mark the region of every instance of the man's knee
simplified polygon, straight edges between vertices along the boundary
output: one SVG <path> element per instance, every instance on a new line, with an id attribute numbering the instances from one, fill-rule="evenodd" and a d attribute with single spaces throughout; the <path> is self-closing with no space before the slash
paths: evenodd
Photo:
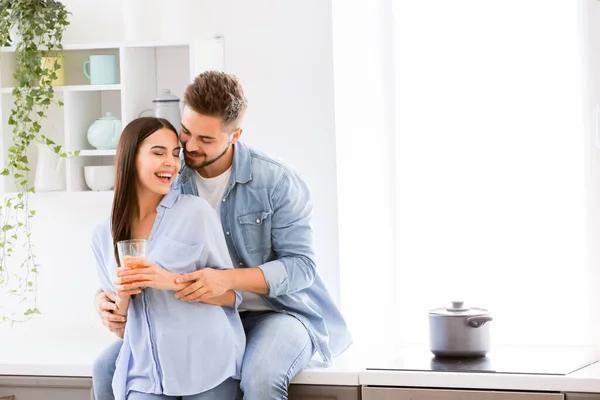
<path id="1" fill-rule="evenodd" d="M 307 330 L 302 323 L 292 316 L 277 314 L 267 314 L 247 333 L 247 345 L 242 370 L 241 388 L 244 393 L 244 400 L 251 400 L 286 399 L 287 395 L 289 382 L 307 365 L 314 352 L 313 345 Z"/>

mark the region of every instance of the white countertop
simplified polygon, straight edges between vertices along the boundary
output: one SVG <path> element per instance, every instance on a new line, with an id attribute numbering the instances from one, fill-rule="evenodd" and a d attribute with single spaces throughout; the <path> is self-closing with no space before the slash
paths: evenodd
<path id="1" fill-rule="evenodd" d="M 0 375 L 91 377 L 93 360 L 110 344 L 117 338 L 101 325 L 87 324 L 74 325 L 48 326 L 40 323 L 32 329 L 15 325 L 12 330 L 0 329 Z M 358 385 L 358 373 L 361 369 L 351 356 L 352 352 L 348 352 L 337 359 L 334 366 L 324 369 L 308 369 L 300 373 L 293 382 L 305 384 Z"/>
<path id="2" fill-rule="evenodd" d="M 364 361 L 369 352 L 360 351 L 356 348 L 351 348 L 338 358 L 331 368 L 308 368 L 296 376 L 292 383 L 301 384 L 328 385 L 368 385 L 406 387 L 434 387 L 476 389 L 522 390 L 600 393 L 600 363 L 595 363 L 566 376 L 517 374 L 413 371 L 383 371 L 366 370 L 367 365 L 374 365 Z M 73 327 L 66 326 L 50 328 L 41 326 L 35 330 L 14 328 L 12 332 L 0 329 L 0 375 L 91 377 L 93 359 L 109 344 L 113 341 L 114 337 L 101 326 L 93 325 Z"/>
<path id="3" fill-rule="evenodd" d="M 600 363 L 592 360 L 600 360 L 600 353 L 597 349 L 590 347 L 573 347 L 523 347 L 523 352 L 530 356 L 539 355 L 542 359 L 550 354 L 557 359 L 563 359 L 565 365 L 572 369 L 572 373 L 564 375 L 531 374 L 482 372 L 480 373 L 462 372 L 405 371 L 363 370 L 359 372 L 359 381 L 361 385 L 404 387 L 428 387 L 508 390 L 600 393 Z M 390 355 L 383 355 L 378 357 L 370 357 L 369 361 L 364 364 L 366 368 L 386 364 L 377 362 L 389 360 Z M 515 345 L 511 352 L 518 352 L 520 347 Z M 415 350 L 409 347 L 408 352 Z"/>
<path id="4" fill-rule="evenodd" d="M 600 366 L 598 362 L 573 374 L 564 376 L 546 375 L 532 375 L 485 373 L 422 372 L 414 371 L 364 371 L 359 373 L 359 382 L 363 385 L 384 386 L 429 388 L 484 389 L 523 391 L 572 392 L 600 393 Z"/>

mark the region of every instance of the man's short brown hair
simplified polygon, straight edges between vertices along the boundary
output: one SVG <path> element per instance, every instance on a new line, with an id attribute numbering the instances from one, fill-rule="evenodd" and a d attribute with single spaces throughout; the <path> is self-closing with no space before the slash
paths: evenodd
<path id="1" fill-rule="evenodd" d="M 244 94 L 242 86 L 235 76 L 218 71 L 206 71 L 197 76 L 194 80 L 186 89 L 184 96 L 184 104 L 199 114 L 222 118 L 223 124 L 225 129 L 237 129 L 247 108 L 247 101 Z"/>

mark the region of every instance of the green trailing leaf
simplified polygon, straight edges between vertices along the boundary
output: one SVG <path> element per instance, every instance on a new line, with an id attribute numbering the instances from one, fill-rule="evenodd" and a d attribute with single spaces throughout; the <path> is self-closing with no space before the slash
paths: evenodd
<path id="1" fill-rule="evenodd" d="M 8 196 L 1 200 L 0 215 L 2 226 L 0 233 L 0 271 L 5 271 L 2 276 L 3 284 L 13 288 L 10 292 L 22 302 L 27 301 L 27 308 L 26 312 L 0 309 L 1 321 L 19 322 L 41 313 L 36 304 L 36 280 L 31 277 L 30 273 L 38 273 L 38 267 L 32 241 L 30 219 L 35 216 L 35 211 L 30 209 L 29 202 L 30 195 L 35 193 L 35 187 L 29 184 L 26 173 L 31 171 L 27 154 L 33 143 L 43 143 L 57 153 L 64 153 L 61 147 L 43 134 L 44 122 L 48 115 L 49 108 L 53 103 L 63 107 L 62 101 L 57 101 L 52 83 L 60 66 L 55 63 L 54 68 L 42 68 L 42 58 L 54 56 L 63 48 L 62 41 L 65 30 L 69 23 L 68 18 L 70 14 L 59 0 L 0 0 L 0 46 L 15 46 L 14 52 L 16 69 L 13 75 L 15 84 L 12 93 L 14 99 L 12 108 L 7 118 L 12 134 L 10 145 L 6 150 L 5 167 L 0 171 L 0 175 L 15 182 L 16 196 Z M 12 257 L 17 257 L 13 249 L 16 245 L 18 238 L 19 258 L 23 245 L 25 253 L 22 260 L 17 260 L 14 267 Z M 17 41 L 10 34 L 14 29 L 21 40 Z M 17 280 L 13 283 L 8 282 L 13 279 Z"/>

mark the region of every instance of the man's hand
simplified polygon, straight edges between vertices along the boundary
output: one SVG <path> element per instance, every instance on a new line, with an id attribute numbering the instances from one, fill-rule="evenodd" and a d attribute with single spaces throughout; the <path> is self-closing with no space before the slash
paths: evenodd
<path id="1" fill-rule="evenodd" d="M 190 302 L 206 302 L 208 299 L 224 295 L 228 290 L 232 289 L 230 281 L 228 277 L 227 271 L 208 268 L 204 268 L 200 270 L 179 276 L 175 281 L 178 285 L 178 289 L 175 295 L 179 300 Z M 192 282 L 191 285 L 187 283 Z"/>
<path id="2" fill-rule="evenodd" d="M 108 292 L 106 293 L 100 290 L 96 294 L 94 303 L 97 311 L 104 325 L 112 332 L 117 334 L 121 331 L 125 329 L 126 321 L 126 316 L 118 315 L 111 312 L 117 310 L 116 301 L 116 294 L 113 292 Z"/>
<path id="3" fill-rule="evenodd" d="M 125 266 L 117 268 L 117 276 L 115 280 L 116 289 L 119 291 L 133 290 L 139 288 L 149 287 L 161 290 L 170 290 L 174 291 L 178 289 L 175 280 L 178 275 L 162 268 L 156 264 L 144 258 L 131 258 L 126 261 Z"/>

